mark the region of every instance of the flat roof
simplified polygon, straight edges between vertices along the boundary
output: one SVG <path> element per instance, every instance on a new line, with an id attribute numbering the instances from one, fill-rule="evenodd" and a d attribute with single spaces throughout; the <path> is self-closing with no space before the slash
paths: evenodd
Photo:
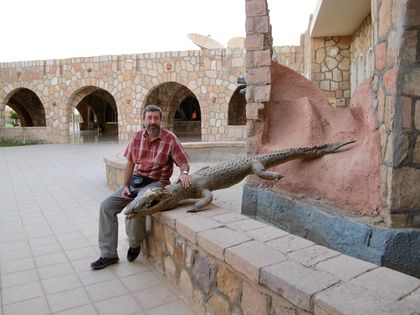
<path id="1" fill-rule="evenodd" d="M 310 36 L 313 37 L 338 36 L 351 35 L 371 11 L 371 0 L 319 0 L 318 4 L 313 16 L 310 32 Z"/>

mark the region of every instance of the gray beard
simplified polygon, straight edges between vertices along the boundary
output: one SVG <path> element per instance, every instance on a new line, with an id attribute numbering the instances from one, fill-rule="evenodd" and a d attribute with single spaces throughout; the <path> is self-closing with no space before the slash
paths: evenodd
<path id="1" fill-rule="evenodd" d="M 154 133 L 160 130 L 160 128 L 155 126 L 149 126 L 145 129 L 148 129 L 146 130 L 152 133 Z"/>

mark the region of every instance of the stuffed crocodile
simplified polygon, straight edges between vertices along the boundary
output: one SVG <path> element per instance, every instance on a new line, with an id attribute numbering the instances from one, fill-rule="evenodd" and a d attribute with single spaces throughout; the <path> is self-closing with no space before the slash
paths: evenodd
<path id="1" fill-rule="evenodd" d="M 148 190 L 145 194 L 134 199 L 125 209 L 124 214 L 129 218 L 149 215 L 161 211 L 169 210 L 177 206 L 180 201 L 186 199 L 199 199 L 188 212 L 196 212 L 212 202 L 213 196 L 211 191 L 228 188 L 243 180 L 247 175 L 254 174 L 263 179 L 279 181 L 283 176 L 276 172 L 265 170 L 268 168 L 299 158 L 314 158 L 335 152 L 342 147 L 356 141 L 350 141 L 342 143 L 334 143 L 311 147 L 297 148 L 273 152 L 261 153 L 256 155 L 224 162 L 211 167 L 204 167 L 191 175 L 191 185 L 188 189 L 184 189 L 179 182 L 174 184 L 169 185 L 164 188 L 156 188 Z"/>

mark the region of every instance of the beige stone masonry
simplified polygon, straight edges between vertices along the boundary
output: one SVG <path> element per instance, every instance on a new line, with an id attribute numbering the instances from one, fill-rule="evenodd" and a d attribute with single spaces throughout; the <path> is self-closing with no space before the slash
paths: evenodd
<path id="1" fill-rule="evenodd" d="M 195 214 L 187 213 L 187 208 L 181 207 L 170 211 L 158 213 L 152 216 L 154 231 L 162 231 L 161 235 L 153 233 L 149 236 L 150 259 L 158 264 L 162 261 L 163 271 L 171 281 L 178 285 L 188 298 L 210 314 L 308 314 L 330 315 L 379 314 L 410 314 L 419 310 L 420 298 L 420 280 L 407 275 L 344 255 L 253 219 L 244 219 L 242 215 L 217 207 L 212 206 L 206 210 Z"/>

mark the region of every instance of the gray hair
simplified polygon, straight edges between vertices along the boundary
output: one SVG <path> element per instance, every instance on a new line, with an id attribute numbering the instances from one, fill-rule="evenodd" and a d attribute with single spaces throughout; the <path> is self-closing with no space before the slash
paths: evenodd
<path id="1" fill-rule="evenodd" d="M 147 105 L 143 110 L 142 116 L 144 120 L 145 119 L 146 113 L 149 112 L 159 112 L 160 114 L 160 119 L 162 119 L 163 113 L 161 109 L 158 105 Z"/>

